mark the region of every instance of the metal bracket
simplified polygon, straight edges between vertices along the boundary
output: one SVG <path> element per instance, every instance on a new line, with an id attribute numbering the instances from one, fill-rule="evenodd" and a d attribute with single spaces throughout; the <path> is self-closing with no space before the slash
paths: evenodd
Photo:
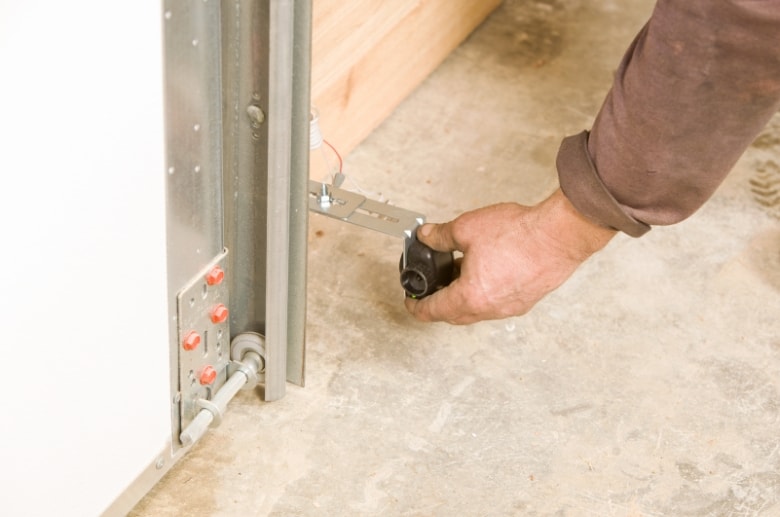
<path id="1" fill-rule="evenodd" d="M 406 258 L 409 247 L 416 238 L 416 229 L 425 222 L 425 216 L 419 213 L 366 198 L 359 194 L 338 188 L 327 184 L 309 180 L 309 210 L 330 217 L 385 234 L 404 239 L 403 260 L 403 266 L 406 267 Z"/>
<path id="2" fill-rule="evenodd" d="M 177 307 L 179 372 L 178 391 L 174 401 L 178 403 L 178 413 L 179 417 L 177 435 L 188 426 L 204 406 L 203 401 L 210 401 L 227 380 L 230 361 L 228 303 L 227 260 L 228 250 L 224 251 L 216 257 L 177 294 Z"/>
<path id="3" fill-rule="evenodd" d="M 237 341 L 248 339 L 258 343 L 258 347 L 252 347 L 240 353 L 231 352 L 232 356 L 241 355 L 241 361 L 232 363 L 231 373 L 222 387 L 211 400 L 199 399 L 195 402 L 199 411 L 179 436 L 182 446 L 190 446 L 199 440 L 211 426 L 215 427 L 221 424 L 223 415 L 229 401 L 241 390 L 254 388 L 257 382 L 257 374 L 264 366 L 264 357 L 258 352 L 265 351 L 264 337 L 250 332 L 236 336 L 230 349 L 235 350 Z"/>

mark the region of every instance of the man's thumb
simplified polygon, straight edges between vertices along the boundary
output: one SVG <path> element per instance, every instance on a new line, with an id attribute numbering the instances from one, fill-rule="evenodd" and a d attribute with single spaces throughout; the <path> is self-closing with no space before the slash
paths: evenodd
<path id="1" fill-rule="evenodd" d="M 417 236 L 420 241 L 435 250 L 445 252 L 459 251 L 456 245 L 453 241 L 449 224 L 440 224 L 426 223 L 419 227 L 417 231 Z"/>

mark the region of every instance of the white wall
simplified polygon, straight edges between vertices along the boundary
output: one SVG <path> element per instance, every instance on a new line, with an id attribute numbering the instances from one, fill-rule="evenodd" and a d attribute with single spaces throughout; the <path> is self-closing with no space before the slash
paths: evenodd
<path id="1" fill-rule="evenodd" d="M 157 2 L 108 2 L 85 0 L 77 2 L 0 0 L 0 300 L 3 402 L 0 406 L 0 515 L 96 515 L 107 507 L 163 447 L 170 433 L 168 344 L 165 266 L 164 161 L 163 138 L 161 8 Z"/>

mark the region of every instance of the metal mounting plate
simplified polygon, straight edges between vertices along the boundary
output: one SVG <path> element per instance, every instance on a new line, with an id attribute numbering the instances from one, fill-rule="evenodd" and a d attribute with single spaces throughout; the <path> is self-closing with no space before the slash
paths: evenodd
<path id="1" fill-rule="evenodd" d="M 416 228 L 425 222 L 425 215 L 410 210 L 369 199 L 362 195 L 312 180 L 309 180 L 309 210 L 330 217 L 354 224 L 365 228 L 396 237 L 402 238 L 404 242 L 402 265 L 406 266 L 406 257 L 409 246 L 416 238 Z"/>
<path id="2" fill-rule="evenodd" d="M 376 231 L 400 238 L 408 238 L 412 236 L 416 228 L 423 223 L 425 218 L 423 214 L 369 199 L 359 194 L 311 180 L 309 184 L 309 210 L 318 213 Z M 326 205 L 319 201 L 324 186 L 330 195 L 330 202 Z"/>
<path id="3" fill-rule="evenodd" d="M 218 267 L 227 276 L 227 250 L 224 251 L 214 259 L 177 294 L 177 303 L 179 374 L 178 391 L 174 401 L 178 400 L 179 418 L 176 436 L 190 423 L 201 409 L 197 404 L 198 399 L 210 400 L 227 380 L 230 355 L 229 319 L 227 315 L 229 282 L 225 278 L 212 285 L 207 279 L 207 275 Z M 185 342 L 191 333 L 197 333 L 198 343 L 191 349 L 185 348 Z M 224 308 L 223 319 L 219 317 L 212 319 L 215 309 Z M 210 382 L 201 382 L 201 376 L 208 381 L 209 371 L 213 371 L 214 377 Z"/>

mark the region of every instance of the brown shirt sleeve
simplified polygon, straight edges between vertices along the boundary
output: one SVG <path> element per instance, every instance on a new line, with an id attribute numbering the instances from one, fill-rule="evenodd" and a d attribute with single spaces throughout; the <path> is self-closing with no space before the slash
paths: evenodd
<path id="1" fill-rule="evenodd" d="M 591 131 L 564 139 L 556 160 L 562 191 L 583 214 L 600 223 L 639 237 L 654 225 L 674 224 L 691 215 L 711 196 L 745 150 L 780 106 L 780 0 L 658 0 L 651 18 L 628 49 Z"/>

